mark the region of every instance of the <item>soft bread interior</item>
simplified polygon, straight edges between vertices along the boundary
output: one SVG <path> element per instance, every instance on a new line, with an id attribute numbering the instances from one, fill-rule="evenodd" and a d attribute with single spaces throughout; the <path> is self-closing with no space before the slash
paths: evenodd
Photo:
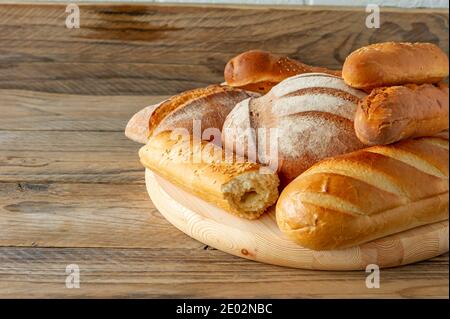
<path id="1" fill-rule="evenodd" d="M 278 189 L 279 181 L 276 174 L 262 174 L 258 171 L 241 174 L 222 186 L 222 190 L 224 197 L 229 203 L 232 209 L 240 213 L 240 217 L 251 219 L 258 218 L 266 209 L 274 204 L 278 197 Z"/>

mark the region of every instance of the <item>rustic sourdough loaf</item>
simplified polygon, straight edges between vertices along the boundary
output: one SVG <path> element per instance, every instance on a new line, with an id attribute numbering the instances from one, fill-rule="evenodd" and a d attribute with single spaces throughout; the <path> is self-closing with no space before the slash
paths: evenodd
<path id="1" fill-rule="evenodd" d="M 276 173 L 264 169 L 260 170 L 261 165 L 237 160 L 231 161 L 227 159 L 223 149 L 214 144 L 204 141 L 194 143 L 191 137 L 186 139 L 180 135 L 172 137 L 171 132 L 166 131 L 151 137 L 148 143 L 140 149 L 139 154 L 141 162 L 145 167 L 150 169 L 176 185 L 223 209 L 240 217 L 251 219 L 258 218 L 267 208 L 275 203 L 278 197 L 278 190 L 279 180 Z"/>
<path id="2" fill-rule="evenodd" d="M 425 137 L 400 142 L 387 146 L 376 146 L 321 161 L 299 176 L 283 190 L 277 203 L 276 212 L 277 223 L 282 231 L 302 246 L 316 250 L 339 249 L 364 243 L 382 237 L 426 224 L 448 219 L 448 165 L 449 157 L 448 140 L 438 137 Z"/>
<path id="3" fill-rule="evenodd" d="M 312 73 L 295 76 L 285 80 L 273 88 L 269 93 L 262 97 L 246 99 L 237 104 L 226 118 L 222 132 L 222 139 L 224 147 L 231 149 L 241 156 L 249 157 L 253 149 L 257 148 L 257 161 L 265 163 L 277 161 L 280 180 L 285 185 L 316 162 L 324 158 L 350 152 L 363 147 L 354 132 L 353 121 L 356 108 L 359 101 L 367 95 L 363 92 L 352 88 L 346 85 L 341 78 L 327 74 Z M 265 129 L 267 143 L 262 142 L 261 134 L 255 131 L 249 133 L 249 129 Z M 278 152 L 270 152 L 274 145 L 268 142 L 275 133 L 279 136 L 271 140 L 277 142 Z M 277 129 L 271 132 L 270 128 Z"/>

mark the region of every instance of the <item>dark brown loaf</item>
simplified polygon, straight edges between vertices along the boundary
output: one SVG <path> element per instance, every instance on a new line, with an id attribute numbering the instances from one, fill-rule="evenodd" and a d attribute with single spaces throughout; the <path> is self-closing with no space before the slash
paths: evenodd
<path id="1" fill-rule="evenodd" d="M 252 50 L 243 53 L 231 59 L 225 67 L 224 73 L 224 77 L 227 84 L 234 87 L 239 87 L 248 90 L 262 93 L 266 93 L 275 85 L 287 78 L 298 74 L 309 73 L 325 73 L 340 76 L 341 72 L 320 67 L 313 67 L 287 57 L 275 55 L 269 52 L 257 50 Z"/>
<path id="2" fill-rule="evenodd" d="M 355 130 L 358 137 L 362 142 L 368 145 L 376 145 L 389 144 L 407 138 L 425 136 L 430 136 L 449 128 L 449 91 L 447 86 L 443 85 L 437 87 L 430 84 L 417 85 L 411 84 L 411 85 L 387 87 L 374 89 L 368 96 L 359 103 L 355 118 Z"/>
<path id="3" fill-rule="evenodd" d="M 377 87 L 407 84 L 412 83 L 416 84 L 433 83 L 437 83 L 448 77 L 449 67 L 449 63 L 447 55 L 436 45 L 429 43 L 413 43 L 387 42 L 369 45 L 361 48 L 351 53 L 346 59 L 343 66 L 342 75 L 346 83 L 353 87 L 361 89 L 369 89 Z"/>
<path id="4" fill-rule="evenodd" d="M 241 156 L 248 156 L 253 146 L 257 146 L 257 160 L 266 164 L 278 162 L 279 176 L 283 186 L 315 163 L 324 158 L 353 151 L 365 147 L 354 134 L 353 121 L 357 103 L 367 94 L 347 86 L 341 78 L 326 74 L 304 74 L 289 78 L 277 85 L 267 95 L 257 98 L 246 99 L 239 103 L 227 117 L 222 133 L 223 144 L 227 149 L 231 149 Z M 246 130 L 253 129 L 256 135 L 256 130 L 266 130 L 268 142 L 271 134 L 270 127 L 278 130 L 277 146 L 279 151 L 270 153 L 270 145 L 258 144 L 258 140 L 255 135 L 246 134 Z"/>
<path id="5" fill-rule="evenodd" d="M 277 223 L 284 233 L 304 247 L 316 250 L 338 249 L 361 244 L 415 227 L 448 219 L 448 163 L 449 159 L 448 140 L 434 137 L 407 140 L 387 146 L 376 146 L 348 154 L 325 160 L 315 165 L 297 178 L 283 190 L 277 203 L 276 211 Z"/>
<path id="6" fill-rule="evenodd" d="M 260 164 L 226 160 L 225 152 L 220 147 L 205 141 L 194 143 L 189 136 L 187 140 L 180 136 L 172 136 L 171 132 L 166 131 L 151 137 L 148 143 L 140 149 L 139 154 L 141 162 L 145 167 L 150 169 L 176 185 L 229 212 L 244 218 L 251 219 L 258 218 L 270 206 L 276 202 L 278 195 L 278 188 L 279 181 L 275 172 L 260 171 Z"/>
<path id="7" fill-rule="evenodd" d="M 163 131 L 182 128 L 187 130 L 192 134 L 193 126 L 193 120 L 198 120 L 201 125 L 201 132 L 209 128 L 216 128 L 220 130 L 227 115 L 238 102 L 246 98 L 254 96 L 258 96 L 258 94 L 239 89 L 226 86 L 212 85 L 205 88 L 199 88 L 183 92 L 172 97 L 156 105 L 150 106 L 142 110 L 134 115 L 127 125 L 125 132 L 126 136 L 135 141 L 145 144 L 148 140 L 149 136 Z"/>

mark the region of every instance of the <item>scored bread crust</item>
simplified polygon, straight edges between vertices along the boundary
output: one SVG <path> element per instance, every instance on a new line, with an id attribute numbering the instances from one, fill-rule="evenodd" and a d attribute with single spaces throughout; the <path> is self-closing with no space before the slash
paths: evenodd
<path id="1" fill-rule="evenodd" d="M 220 130 L 227 115 L 238 102 L 249 97 L 255 96 L 255 94 L 239 89 L 226 86 L 216 85 L 211 85 L 205 88 L 199 88 L 183 92 L 170 98 L 159 105 L 152 113 L 149 119 L 149 128 L 148 132 L 149 136 L 155 135 L 163 131 L 179 128 L 186 128 L 191 134 L 193 129 L 193 120 L 197 120 L 201 121 L 202 131 L 208 128 L 216 128 Z"/>
<path id="2" fill-rule="evenodd" d="M 144 144 L 146 143 L 151 135 L 156 134 L 163 131 L 177 129 L 186 129 L 189 133 L 193 133 L 193 120 L 197 120 L 201 125 L 201 133 L 210 128 L 216 128 L 220 130 L 227 115 L 232 110 L 236 103 L 246 98 L 258 96 L 258 94 L 240 89 L 221 85 L 212 85 L 205 88 L 199 88 L 183 92 L 157 104 L 149 106 L 136 113 L 129 121 L 125 130 L 125 135 L 132 140 Z"/>
<path id="3" fill-rule="evenodd" d="M 276 211 L 277 223 L 284 233 L 304 247 L 316 250 L 339 249 L 361 244 L 382 237 L 423 225 L 448 219 L 448 140 L 436 137 L 425 137 L 401 142 L 388 146 L 376 146 L 322 161 L 315 165 L 298 177 L 283 190 L 277 203 Z"/>
<path id="4" fill-rule="evenodd" d="M 341 78 L 327 74 L 317 73 L 311 73 L 294 76 L 283 81 L 276 86 L 267 94 L 261 97 L 247 99 L 237 104 L 225 120 L 222 132 L 222 143 L 225 148 L 232 150 L 241 156 L 248 157 L 248 149 L 257 149 L 257 161 L 267 164 L 270 162 L 278 164 L 278 172 L 282 186 L 286 185 L 298 175 L 323 158 L 350 152 L 364 147 L 354 133 L 353 120 L 358 101 L 367 95 L 364 92 L 348 87 Z M 277 140 L 278 152 L 271 153 L 271 144 L 261 145 L 262 138 L 258 138 L 258 130 L 266 131 L 266 143 L 270 141 L 271 134 L 278 133 Z M 272 133 L 270 128 L 278 130 Z"/>
<path id="5" fill-rule="evenodd" d="M 229 61 L 226 65 L 224 71 L 224 77 L 227 84 L 234 87 L 238 87 L 252 91 L 263 93 L 267 92 L 274 86 L 285 79 L 292 76 L 305 73 L 325 73 L 337 76 L 341 75 L 341 71 L 326 69 L 328 68 L 310 66 L 290 58 L 273 54 L 269 52 L 258 50 L 251 50 L 240 54 Z"/>
<path id="6" fill-rule="evenodd" d="M 251 219 L 257 218 L 263 214 L 267 208 L 275 204 L 278 197 L 278 188 L 279 180 L 276 173 L 262 170 L 260 172 L 261 164 L 227 159 L 225 152 L 217 145 L 203 141 L 195 144 L 190 136 L 187 140 L 179 135 L 172 136 L 170 132 L 166 131 L 151 137 L 148 143 L 140 149 L 139 154 L 141 162 L 145 167 L 153 171 L 186 191 L 198 196 L 208 202 L 240 217 Z"/>
<path id="7" fill-rule="evenodd" d="M 361 48 L 351 53 L 346 59 L 343 66 L 342 76 L 347 84 L 353 87 L 361 89 L 367 89 L 384 86 L 400 85 L 411 83 L 419 84 L 428 83 L 438 83 L 447 77 L 449 73 L 449 61 L 447 55 L 437 46 L 431 43 L 418 43 L 386 42 L 369 45 Z"/>
<path id="8" fill-rule="evenodd" d="M 444 85 L 435 86 L 431 84 L 416 85 L 414 84 L 407 84 L 409 85 L 378 88 L 374 89 L 368 96 L 359 103 L 355 117 L 355 131 L 358 137 L 364 144 L 371 145 L 389 144 L 407 138 L 425 136 L 430 136 L 449 128 L 449 91 L 448 86 Z"/>

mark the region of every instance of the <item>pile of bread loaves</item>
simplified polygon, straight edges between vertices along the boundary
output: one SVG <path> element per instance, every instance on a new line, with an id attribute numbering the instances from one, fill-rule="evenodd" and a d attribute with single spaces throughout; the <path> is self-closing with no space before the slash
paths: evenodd
<path id="1" fill-rule="evenodd" d="M 338 249 L 356 245 L 415 227 L 448 219 L 448 161 L 449 87 L 441 82 L 448 77 L 449 65 L 447 55 L 435 45 L 427 43 L 399 43 L 390 42 L 370 45 L 356 50 L 347 57 L 341 71 L 309 66 L 294 60 L 261 51 L 249 51 L 230 59 L 225 68 L 225 83 L 183 92 L 136 114 L 127 125 L 126 136 L 145 145 L 139 152 L 142 165 L 178 186 L 227 211 L 243 218 L 256 219 L 276 203 L 276 218 L 280 230 L 304 247 L 316 250 Z M 181 135 L 173 133 L 181 129 L 188 134 Z M 218 137 L 213 127 L 221 129 Z M 274 163 L 275 169 L 264 169 Z"/>

